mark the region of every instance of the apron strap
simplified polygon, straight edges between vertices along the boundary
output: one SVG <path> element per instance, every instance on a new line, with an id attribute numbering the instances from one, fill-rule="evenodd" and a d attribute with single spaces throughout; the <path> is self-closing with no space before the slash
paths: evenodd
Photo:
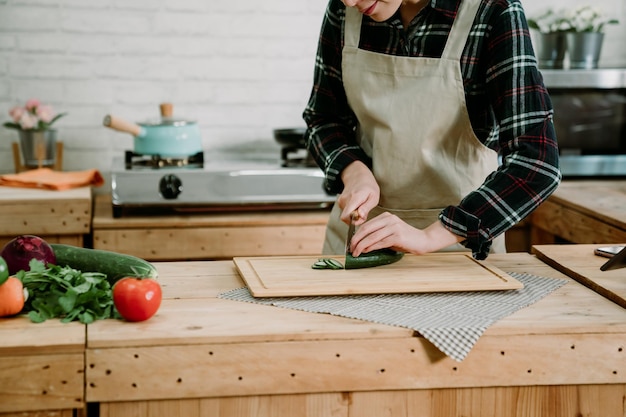
<path id="1" fill-rule="evenodd" d="M 461 57 L 477 12 L 482 0 L 461 0 L 460 4 L 441 58 L 459 61 Z"/>
<path id="2" fill-rule="evenodd" d="M 482 0 L 461 0 L 458 11 L 450 32 L 441 58 L 444 59 L 460 60 L 477 12 Z M 345 7 L 344 45 L 353 48 L 358 48 L 361 32 L 362 14 L 354 7 Z"/>
<path id="3" fill-rule="evenodd" d="M 357 49 L 359 44 L 361 28 L 362 18 L 362 14 L 354 7 L 346 7 L 345 10 L 344 42 L 344 46 L 351 47 Z"/>

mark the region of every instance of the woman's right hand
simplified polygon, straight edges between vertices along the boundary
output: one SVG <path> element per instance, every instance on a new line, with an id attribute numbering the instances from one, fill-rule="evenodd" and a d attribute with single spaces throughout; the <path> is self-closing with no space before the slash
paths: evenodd
<path id="1" fill-rule="evenodd" d="M 378 205 L 380 197 L 380 189 L 372 172 L 365 164 L 360 161 L 355 161 L 350 164 L 342 171 L 341 176 L 344 186 L 344 190 L 339 196 L 337 201 L 340 208 L 342 209 L 341 220 L 348 224 L 352 221 L 352 212 L 356 210 L 359 216 L 355 223 L 357 225 L 364 223 L 367 218 L 370 211 Z"/>

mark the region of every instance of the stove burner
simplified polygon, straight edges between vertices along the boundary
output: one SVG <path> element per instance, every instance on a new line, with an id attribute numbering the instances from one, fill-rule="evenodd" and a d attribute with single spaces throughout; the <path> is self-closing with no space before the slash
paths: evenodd
<path id="1" fill-rule="evenodd" d="M 318 167 L 316 162 L 307 150 L 300 147 L 289 147 L 285 146 L 281 150 L 282 167 Z"/>
<path id="2" fill-rule="evenodd" d="M 125 168 L 129 170 L 135 168 L 148 168 L 155 169 L 175 167 L 186 168 L 202 168 L 204 165 L 204 153 L 200 152 L 186 157 L 165 157 L 158 154 L 139 154 L 132 151 L 125 151 Z"/>

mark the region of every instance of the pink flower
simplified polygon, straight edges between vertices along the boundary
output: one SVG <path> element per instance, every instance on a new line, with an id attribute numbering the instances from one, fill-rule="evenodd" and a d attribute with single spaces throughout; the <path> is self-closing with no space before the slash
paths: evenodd
<path id="1" fill-rule="evenodd" d="M 21 117 L 19 121 L 20 126 L 24 129 L 26 130 L 35 128 L 38 122 L 38 120 L 36 116 L 28 112 L 24 112 Z"/>
<path id="2" fill-rule="evenodd" d="M 41 104 L 39 100 L 34 98 L 32 98 L 27 101 L 25 106 L 26 110 L 31 111 L 33 111 Z"/>
<path id="3" fill-rule="evenodd" d="M 14 122 L 18 123 L 25 111 L 26 110 L 22 107 L 16 106 L 9 111 L 9 114 Z"/>
<path id="4" fill-rule="evenodd" d="M 65 113 L 59 114 L 55 114 L 52 106 L 43 104 L 37 99 L 29 99 L 23 107 L 17 106 L 10 109 L 9 112 L 12 122 L 7 122 L 3 124 L 6 127 L 11 129 L 26 130 L 35 130 L 40 131 L 50 129 L 52 124 L 65 115 Z"/>
<path id="5" fill-rule="evenodd" d="M 36 114 L 39 119 L 45 123 L 49 123 L 53 118 L 54 117 L 54 113 L 52 107 L 48 105 L 38 105 L 36 108 Z"/>

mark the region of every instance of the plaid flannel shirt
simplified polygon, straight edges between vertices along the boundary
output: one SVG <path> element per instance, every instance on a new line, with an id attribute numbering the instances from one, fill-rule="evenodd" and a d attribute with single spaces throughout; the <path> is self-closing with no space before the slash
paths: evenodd
<path id="1" fill-rule="evenodd" d="M 537 65 L 523 8 L 519 0 L 484 0 L 478 10 L 460 62 L 470 120 L 476 135 L 486 146 L 498 152 L 501 162 L 499 169 L 487 178 L 480 187 L 467 195 L 457 205 L 444 208 L 438 217 L 447 229 L 464 238 L 463 244 L 472 250 L 476 258 L 485 259 L 493 238 L 503 233 L 528 215 L 553 193 L 561 179 L 558 163 L 558 147 L 554 130 L 552 104 Z M 371 166 L 371 160 L 356 143 L 354 130 L 357 121 L 348 104 L 343 86 L 341 69 L 345 7 L 340 0 L 330 0 L 323 20 L 315 64 L 314 83 L 309 101 L 303 113 L 307 128 L 306 141 L 308 149 L 326 175 L 325 188 L 332 193 L 340 193 L 344 187 L 339 174 L 351 161 L 360 160 Z M 376 22 L 364 15 L 359 48 L 392 55 L 440 58 L 461 0 L 431 0 L 428 6 L 404 29 L 398 12 L 386 22 Z"/>

